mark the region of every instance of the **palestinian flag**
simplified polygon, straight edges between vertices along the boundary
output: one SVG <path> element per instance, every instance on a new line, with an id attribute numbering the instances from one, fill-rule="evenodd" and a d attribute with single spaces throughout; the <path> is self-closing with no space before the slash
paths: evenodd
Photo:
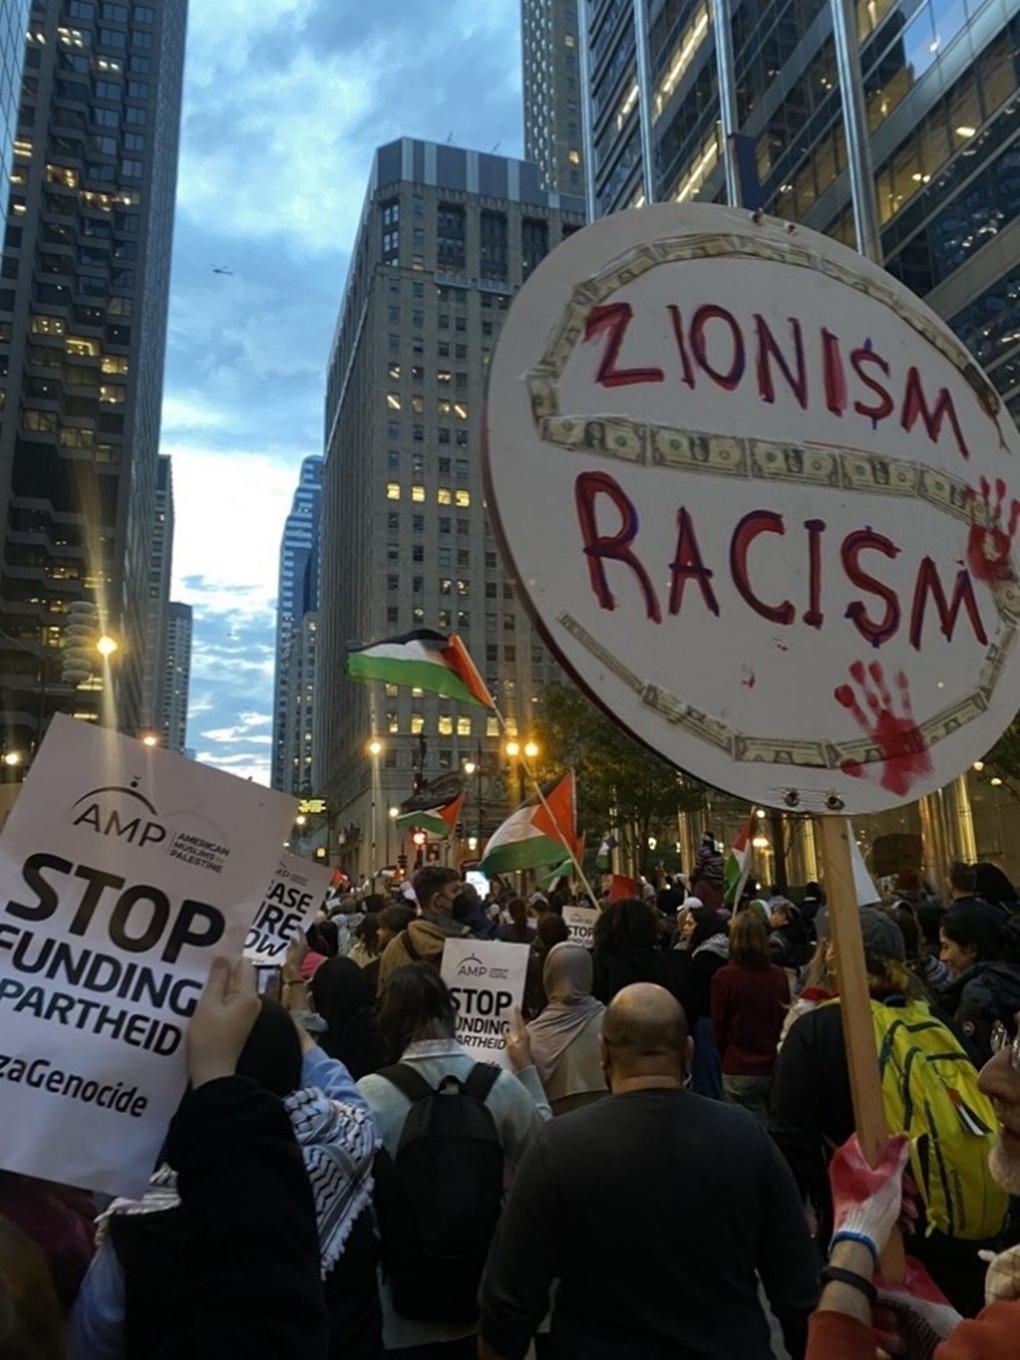
<path id="1" fill-rule="evenodd" d="M 376 681 L 418 688 L 459 701 L 494 709 L 494 702 L 464 645 L 456 634 L 446 635 L 429 629 L 418 629 L 406 634 L 361 647 L 349 647 L 346 663 L 346 673 L 349 678 L 366 683 Z"/>
<path id="2" fill-rule="evenodd" d="M 607 871 L 611 868 L 612 858 L 612 851 L 616 848 L 618 841 L 611 833 L 607 833 L 599 847 L 596 858 L 596 867 L 602 871 Z"/>
<path id="3" fill-rule="evenodd" d="M 445 838 L 453 835 L 459 820 L 465 797 L 464 792 L 460 792 L 449 800 L 436 802 L 400 814 L 395 820 L 395 824 L 398 829 L 420 828 L 431 834 Z"/>
<path id="4" fill-rule="evenodd" d="M 542 787 L 547 809 L 536 794 L 523 803 L 495 832 L 489 840 L 478 869 L 489 876 L 514 871 L 562 863 L 568 847 L 573 850 L 576 845 L 575 825 L 576 820 L 575 781 L 572 769 Z"/>
<path id="5" fill-rule="evenodd" d="M 755 817 L 752 812 L 729 853 L 724 864 L 725 891 L 724 900 L 727 904 L 735 906 L 750 874 L 753 853 L 752 844 L 752 836 Z"/>
<path id="6" fill-rule="evenodd" d="M 556 882 L 560 879 L 568 880 L 574 876 L 576 872 L 574 861 L 567 855 L 551 869 L 536 879 L 538 887 L 552 889 Z M 575 850 L 576 857 L 579 864 L 583 861 L 585 841 L 586 836 L 582 835 Z"/>
<path id="7" fill-rule="evenodd" d="M 609 897 L 610 904 L 623 900 L 640 897 L 640 883 L 635 879 L 623 875 L 613 874 Z"/>

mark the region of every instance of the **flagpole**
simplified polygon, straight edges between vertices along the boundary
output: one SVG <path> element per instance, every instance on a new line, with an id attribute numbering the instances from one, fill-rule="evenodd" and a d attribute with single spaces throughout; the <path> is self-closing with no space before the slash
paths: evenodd
<path id="1" fill-rule="evenodd" d="M 519 758 L 526 774 L 533 784 L 540 803 L 548 815 L 566 850 L 571 863 L 591 902 L 599 909 L 598 901 L 576 856 L 573 846 L 573 827 L 569 836 L 565 836 L 534 772 L 522 749 Z M 493 710 L 505 736 L 509 736 L 508 725 L 498 706 L 493 701 Z"/>

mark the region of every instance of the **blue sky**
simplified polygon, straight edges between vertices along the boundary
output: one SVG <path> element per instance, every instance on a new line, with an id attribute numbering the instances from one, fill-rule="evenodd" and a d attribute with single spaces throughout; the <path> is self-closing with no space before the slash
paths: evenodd
<path id="1" fill-rule="evenodd" d="M 325 368 L 374 148 L 405 134 L 514 155 L 521 155 L 520 37 L 518 0 L 258 0 L 218 0 L 190 7 L 161 451 L 173 458 L 176 518 L 173 597 L 194 605 L 195 621 L 188 742 L 202 761 L 268 783 L 278 547 L 303 456 L 321 453 Z M 215 275 L 212 266 L 226 266 L 233 276 Z"/>

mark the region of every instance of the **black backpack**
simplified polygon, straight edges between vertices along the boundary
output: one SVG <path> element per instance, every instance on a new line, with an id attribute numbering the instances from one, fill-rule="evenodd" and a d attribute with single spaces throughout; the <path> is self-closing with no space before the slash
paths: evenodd
<path id="1" fill-rule="evenodd" d="M 382 1236 L 382 1262 L 396 1311 L 406 1318 L 428 1322 L 471 1323 L 478 1318 L 477 1292 L 502 1205 L 504 1159 L 495 1121 L 485 1102 L 501 1070 L 489 1064 L 475 1064 L 465 1081 L 448 1074 L 435 1089 L 409 1065 L 397 1064 L 376 1073 L 396 1086 L 411 1102 L 394 1159 L 381 1150 L 376 1159 L 376 1200 Z"/>

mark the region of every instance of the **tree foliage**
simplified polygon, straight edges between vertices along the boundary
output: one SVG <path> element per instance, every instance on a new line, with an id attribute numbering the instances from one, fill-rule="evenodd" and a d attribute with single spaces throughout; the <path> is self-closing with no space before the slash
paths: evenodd
<path id="1" fill-rule="evenodd" d="M 707 788 L 637 742 L 593 705 L 579 689 L 567 684 L 555 684 L 545 689 L 541 711 L 535 726 L 543 767 L 550 774 L 568 765 L 576 769 L 579 829 L 587 833 L 589 845 L 597 845 L 607 830 L 614 826 L 622 843 L 633 851 L 633 862 L 643 869 L 647 866 L 649 836 L 671 844 L 677 840 L 677 812 L 702 810 Z"/>
<path id="2" fill-rule="evenodd" d="M 984 758 L 981 778 L 989 783 L 999 779 L 1014 798 L 1020 801 L 1020 715 L 1017 715 L 1009 726 Z"/>

